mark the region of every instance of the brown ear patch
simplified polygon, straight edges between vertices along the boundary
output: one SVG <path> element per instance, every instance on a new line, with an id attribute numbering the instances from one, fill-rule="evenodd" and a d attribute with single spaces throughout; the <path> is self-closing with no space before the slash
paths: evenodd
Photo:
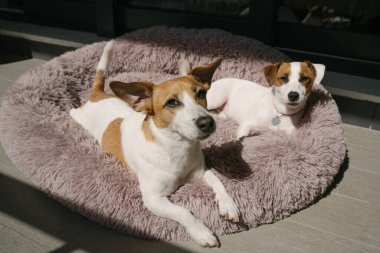
<path id="1" fill-rule="evenodd" d="M 276 86 L 280 86 L 287 83 L 287 82 L 282 80 L 281 78 L 284 77 L 288 78 L 290 75 L 291 71 L 291 67 L 290 63 L 286 62 L 283 62 L 278 68 L 277 72 L 275 76 L 274 85 Z"/>
<path id="2" fill-rule="evenodd" d="M 135 111 L 139 112 L 143 112 L 149 114 L 152 112 L 152 97 L 154 84 L 147 82 L 136 82 L 126 83 L 115 81 L 110 83 L 110 87 L 116 96 L 120 98 L 129 104 Z"/>
<path id="3" fill-rule="evenodd" d="M 313 84 L 316 77 L 316 70 L 312 64 L 308 61 L 305 61 L 301 63 L 300 75 L 299 79 L 301 83 L 305 86 L 307 93 L 310 93 L 312 89 Z M 302 82 L 302 77 L 306 77 L 309 78 L 303 81 Z"/>
<path id="4" fill-rule="evenodd" d="M 193 76 L 197 78 L 201 83 L 208 84 L 210 85 L 212 81 L 212 76 L 213 78 L 214 73 L 221 63 L 223 59 L 223 57 L 220 57 L 212 63 L 206 66 L 197 67 L 191 70 L 188 74 Z"/>
<path id="5" fill-rule="evenodd" d="M 118 118 L 114 120 L 108 125 L 108 126 L 103 135 L 101 143 L 102 148 L 108 153 L 116 157 L 119 161 L 125 165 L 126 165 L 124 156 L 122 148 L 121 137 L 121 129 L 120 131 L 121 124 L 123 120 L 122 118 Z"/>
<path id="6" fill-rule="evenodd" d="M 287 64 L 282 62 L 278 62 L 264 67 L 263 71 L 264 73 L 264 75 L 269 85 L 270 86 L 275 85 L 279 70 L 282 65 Z M 289 68 L 290 70 L 290 65 Z"/>

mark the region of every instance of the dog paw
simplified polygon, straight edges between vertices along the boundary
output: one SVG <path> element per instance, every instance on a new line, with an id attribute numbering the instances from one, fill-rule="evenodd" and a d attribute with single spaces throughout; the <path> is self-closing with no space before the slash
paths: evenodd
<path id="1" fill-rule="evenodd" d="M 194 223 L 193 223 L 190 229 L 188 226 L 187 230 L 194 241 L 195 241 L 203 247 L 210 247 L 208 248 L 216 247 L 220 247 L 220 243 L 218 239 L 213 233 L 212 231 L 205 226 L 202 222 L 198 221 Z"/>
<path id="2" fill-rule="evenodd" d="M 240 214 L 240 212 L 238 208 L 230 196 L 225 196 L 227 197 L 221 198 L 218 200 L 219 214 L 227 220 L 229 220 L 233 222 L 239 222 Z"/>

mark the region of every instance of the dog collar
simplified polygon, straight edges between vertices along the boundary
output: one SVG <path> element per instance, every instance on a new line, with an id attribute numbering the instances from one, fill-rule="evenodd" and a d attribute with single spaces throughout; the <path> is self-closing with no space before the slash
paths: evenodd
<path id="1" fill-rule="evenodd" d="M 274 107 L 274 103 L 273 105 L 275 110 L 275 115 L 272 119 L 271 122 L 273 126 L 278 126 L 281 122 L 280 116 L 284 115 L 280 113 L 279 112 L 275 106 Z"/>
<path id="2" fill-rule="evenodd" d="M 274 100 L 273 103 L 272 102 L 275 111 L 275 115 L 271 120 L 271 122 L 273 126 L 277 126 L 281 124 L 281 120 L 280 117 L 284 115 L 287 116 L 295 115 L 296 114 L 300 112 L 298 111 L 292 114 L 288 114 L 280 113 L 276 107 L 274 103 Z"/>

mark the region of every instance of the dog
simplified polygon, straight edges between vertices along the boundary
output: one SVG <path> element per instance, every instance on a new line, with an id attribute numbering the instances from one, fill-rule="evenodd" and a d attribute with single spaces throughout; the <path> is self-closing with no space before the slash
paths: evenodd
<path id="1" fill-rule="evenodd" d="M 265 87 L 250 81 L 232 78 L 226 78 L 220 79 L 212 83 L 207 95 L 208 110 L 217 110 L 220 117 L 229 117 L 236 121 L 239 125 L 237 132 L 237 140 L 247 136 L 257 134 L 266 129 L 277 130 L 283 130 L 290 134 L 295 131 L 303 114 L 307 99 L 311 92 L 313 85 L 320 82 L 324 76 L 325 66 L 321 64 L 313 64 L 308 61 L 302 62 L 278 62 L 264 67 L 263 72 L 270 87 Z M 182 63 L 183 68 L 187 67 Z"/>
<path id="2" fill-rule="evenodd" d="M 112 49 L 112 40 L 105 46 L 97 68 L 90 100 L 80 107 L 70 111 L 70 115 L 96 138 L 98 142 L 106 152 L 112 155 L 137 174 L 138 179 L 144 205 L 155 215 L 177 221 L 184 226 L 191 237 L 203 247 L 219 247 L 220 243 L 218 239 L 209 228 L 186 209 L 170 202 L 167 197 L 177 190 L 182 185 L 193 180 L 203 179 L 214 191 L 220 214 L 230 221 L 238 222 L 240 214 L 237 206 L 229 195 L 221 182 L 206 166 L 201 148 L 200 141 L 210 136 L 216 128 L 215 122 L 206 109 L 206 93 L 210 86 L 214 72 L 221 63 L 221 58 L 207 66 L 192 69 L 187 75 L 166 81 L 158 85 L 148 82 L 138 82 L 124 83 L 116 81 L 109 83 L 114 95 L 105 93 L 104 89 L 106 72 Z"/>

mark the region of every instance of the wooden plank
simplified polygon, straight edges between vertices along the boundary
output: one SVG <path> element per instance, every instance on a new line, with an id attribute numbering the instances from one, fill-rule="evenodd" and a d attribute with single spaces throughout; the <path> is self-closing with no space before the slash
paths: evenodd
<path id="1" fill-rule="evenodd" d="M 378 131 L 351 125 L 343 124 L 344 134 L 345 139 L 347 144 L 349 145 L 354 144 L 359 146 L 369 148 L 367 149 L 379 150 L 380 136 L 380 131 Z"/>
<path id="2" fill-rule="evenodd" d="M 377 149 L 368 148 L 366 147 L 354 144 L 349 144 L 347 149 L 348 149 L 349 166 L 354 168 L 373 172 L 378 173 L 380 173 L 380 166 L 379 162 L 380 154 L 380 147 Z M 380 141 L 379 144 L 377 145 L 380 145 Z"/>
<path id="3" fill-rule="evenodd" d="M 351 166 L 347 170 L 344 174 L 342 181 L 338 184 L 336 189 L 334 191 L 338 193 L 370 203 L 380 206 L 380 173 L 376 173 L 368 171 L 360 170 L 356 169 Z"/>
<path id="4" fill-rule="evenodd" d="M 270 225 L 265 225 L 240 233 L 221 237 L 222 248 L 224 251 L 233 253 L 246 252 L 270 252 L 293 253 L 299 252 L 302 253 L 306 252 L 310 253 L 329 252 L 335 253 L 358 252 L 378 252 L 378 249 L 369 245 L 351 240 L 332 233 L 328 233 L 296 223 L 290 219 L 286 219 Z"/>
<path id="5" fill-rule="evenodd" d="M 27 223 L 22 221 L 16 217 L 7 214 L 0 211 L 0 224 L 6 227 L 26 236 L 32 240 L 37 242 L 51 249 L 58 248 L 65 242 Z M 24 252 L 22 251 L 13 251 L 16 252 Z"/>
<path id="6" fill-rule="evenodd" d="M 49 248 L 13 230 L 8 228 L 5 228 L 0 231 L 0 252 L 7 252 L 11 253 L 18 252 L 38 253 L 43 252 L 48 252 Z"/>
<path id="7" fill-rule="evenodd" d="M 318 203 L 288 218 L 293 221 L 306 226 L 312 227 L 325 232 L 339 235 L 339 236 L 359 242 L 371 245 L 380 250 L 380 207 L 372 204 L 335 194 L 331 194 L 325 198 L 321 199 Z"/>

